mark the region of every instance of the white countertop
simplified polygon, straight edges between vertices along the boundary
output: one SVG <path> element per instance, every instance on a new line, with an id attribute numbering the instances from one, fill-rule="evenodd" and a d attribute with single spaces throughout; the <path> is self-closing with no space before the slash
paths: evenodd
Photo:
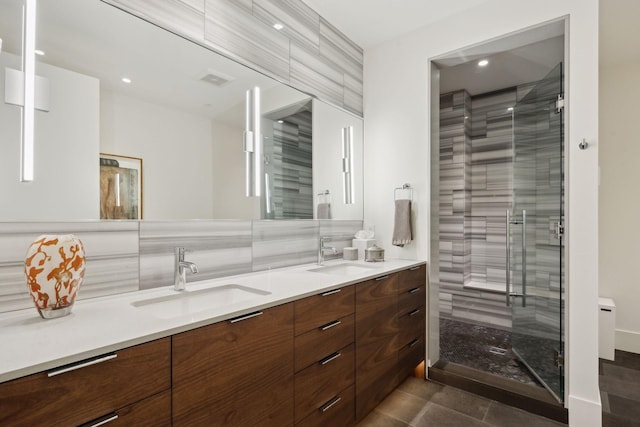
<path id="1" fill-rule="evenodd" d="M 132 304 L 137 302 L 176 294 L 172 286 L 91 299 L 76 302 L 70 315 L 55 319 L 42 319 L 34 308 L 0 314 L 0 382 L 6 381 L 121 349 L 292 301 L 422 264 L 425 261 L 405 260 L 388 260 L 378 263 L 339 260 L 326 262 L 326 266 L 344 263 L 364 265 L 368 268 L 358 268 L 339 274 L 322 273 L 307 271 L 318 267 L 315 263 L 252 273 L 204 281 L 188 283 L 186 292 L 190 292 L 233 284 L 252 288 L 269 294 L 256 296 L 246 300 L 171 318 L 162 318 Z"/>

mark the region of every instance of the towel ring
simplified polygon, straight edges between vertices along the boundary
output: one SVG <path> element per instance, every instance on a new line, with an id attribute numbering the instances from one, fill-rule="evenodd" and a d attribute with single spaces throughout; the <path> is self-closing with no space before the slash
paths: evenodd
<path id="1" fill-rule="evenodd" d="M 394 190 L 394 200 L 399 200 L 398 195 L 398 191 L 409 191 L 409 195 L 408 199 L 413 202 L 413 189 L 410 184 L 406 183 L 401 187 L 396 187 Z"/>
<path id="2" fill-rule="evenodd" d="M 319 193 L 317 193 L 317 202 L 318 204 L 323 203 L 331 203 L 331 197 L 330 190 L 327 189 Z"/>

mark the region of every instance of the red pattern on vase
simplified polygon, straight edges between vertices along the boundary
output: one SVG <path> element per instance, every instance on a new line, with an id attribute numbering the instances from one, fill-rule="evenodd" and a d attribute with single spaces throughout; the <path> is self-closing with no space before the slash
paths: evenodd
<path id="1" fill-rule="evenodd" d="M 31 244 L 27 252 L 25 262 L 25 273 L 30 294 L 41 317 L 46 318 L 60 317 L 69 314 L 83 280 L 85 271 L 85 252 L 82 242 L 75 236 L 71 234 L 65 235 L 41 235 Z"/>

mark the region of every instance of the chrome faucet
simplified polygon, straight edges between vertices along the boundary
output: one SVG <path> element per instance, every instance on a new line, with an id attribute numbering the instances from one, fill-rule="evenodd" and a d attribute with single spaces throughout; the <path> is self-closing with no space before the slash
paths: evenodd
<path id="1" fill-rule="evenodd" d="M 333 254 L 337 254 L 338 252 L 336 248 L 332 246 L 325 246 L 325 242 L 330 240 L 333 238 L 329 237 L 320 237 L 319 242 L 318 251 L 318 255 L 317 264 L 321 266 L 324 262 L 324 253 L 327 249 L 328 250 L 332 251 Z"/>
<path id="2" fill-rule="evenodd" d="M 174 291 L 181 291 L 185 290 L 186 284 L 186 267 L 194 274 L 198 273 L 198 268 L 196 264 L 192 262 L 184 261 L 185 251 L 185 247 L 175 247 L 175 258 L 174 281 Z"/>

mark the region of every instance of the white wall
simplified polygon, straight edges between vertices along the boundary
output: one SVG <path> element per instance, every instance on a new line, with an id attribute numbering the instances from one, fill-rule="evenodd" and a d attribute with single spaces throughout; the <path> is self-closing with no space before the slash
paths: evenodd
<path id="1" fill-rule="evenodd" d="M 50 112 L 35 111 L 35 125 L 34 182 L 20 183 L 20 138 L 21 108 L 4 103 L 4 66 L 20 69 L 20 58 L 5 52 L 0 59 L 0 181 L 0 220 L 79 220 L 99 218 L 99 178 L 97 165 L 99 137 L 99 83 L 96 79 L 46 64 L 37 64 L 37 74 L 50 80 Z"/>
<path id="2" fill-rule="evenodd" d="M 568 343 L 567 366 L 568 393 L 566 399 L 572 426 L 600 426 L 601 411 L 598 383 L 597 334 L 588 331 L 597 331 L 598 261 L 597 220 L 598 186 L 597 178 L 598 158 L 598 5 L 597 0 L 541 0 L 534 2 L 503 0 L 489 0 L 480 6 L 451 17 L 365 52 L 364 98 L 365 130 L 365 222 L 375 224 L 378 241 L 386 248 L 388 257 L 429 257 L 429 201 L 430 127 L 429 58 L 481 42 L 566 15 L 570 15 L 567 102 L 568 118 L 566 148 L 569 165 L 567 175 L 568 209 L 567 213 L 568 277 L 567 303 L 568 315 L 567 335 Z M 392 189 L 406 181 L 415 187 L 415 241 L 404 248 L 393 247 L 390 242 L 393 226 Z M 583 137 L 591 143 L 589 150 L 581 151 L 576 146 Z"/>
<path id="3" fill-rule="evenodd" d="M 213 217 L 212 192 L 213 194 L 211 127 L 210 121 L 206 118 L 150 103 L 108 91 L 101 92 L 100 132 L 100 152 L 110 154 L 143 158 L 143 179 L 142 183 L 143 201 L 143 218 L 148 219 L 201 219 Z"/>
<path id="4" fill-rule="evenodd" d="M 636 62 L 600 68 L 600 104 L 599 113 L 600 139 L 602 146 L 599 157 L 600 163 L 601 194 L 599 204 L 599 257 L 600 261 L 599 282 L 601 296 L 613 298 L 616 304 L 616 349 L 640 353 L 640 317 L 637 312 L 640 305 L 640 278 L 635 270 L 638 263 L 638 245 L 640 241 L 640 229 L 636 224 L 640 210 L 640 191 L 637 186 L 640 181 L 640 169 L 638 163 L 640 152 L 636 121 L 640 115 L 640 87 L 638 80 L 640 73 L 640 62 Z"/>

